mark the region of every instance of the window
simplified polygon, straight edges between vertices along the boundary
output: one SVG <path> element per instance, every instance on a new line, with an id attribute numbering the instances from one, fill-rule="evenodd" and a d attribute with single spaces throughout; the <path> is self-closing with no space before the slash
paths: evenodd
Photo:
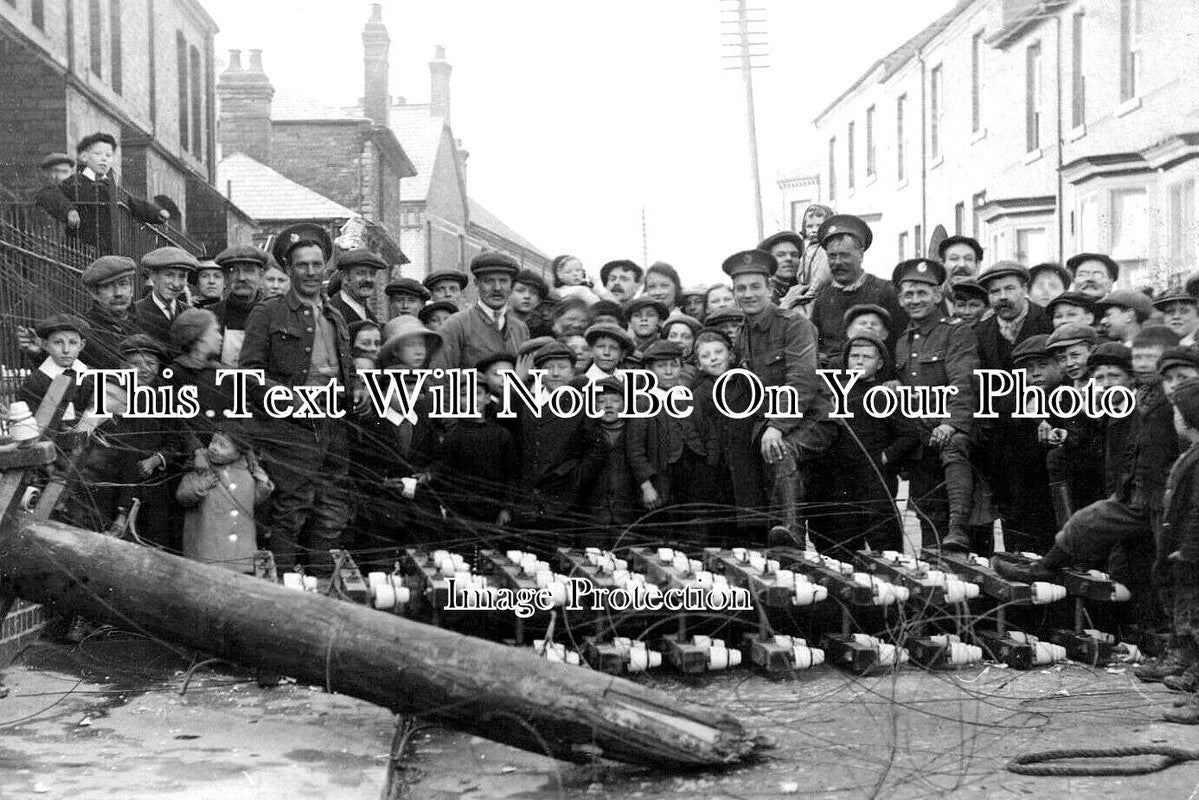
<path id="1" fill-rule="evenodd" d="M 964 228 L 965 202 L 960 202 L 955 205 L 954 216 L 954 231 L 955 235 L 962 235 Z"/>
<path id="2" fill-rule="evenodd" d="M 923 230 L 921 225 L 916 225 L 914 229 L 913 239 L 914 245 L 914 257 L 918 258 L 923 257 Z"/>
<path id="3" fill-rule="evenodd" d="M 89 28 L 90 68 L 93 74 L 102 76 L 102 37 L 103 33 L 100 0 L 89 0 Z"/>
<path id="4" fill-rule="evenodd" d="M 940 156 L 940 139 L 941 117 L 943 106 L 941 94 L 942 90 L 942 66 L 938 65 L 932 69 L 930 79 L 930 150 L 931 158 L 935 160 Z"/>
<path id="5" fill-rule="evenodd" d="M 1078 208 L 1078 227 L 1076 239 L 1077 250 L 1084 252 L 1100 252 L 1104 247 L 1100 242 L 1100 211 L 1098 197 L 1090 196 L 1080 202 Z"/>
<path id="6" fill-rule="evenodd" d="M 896 112 L 896 128 L 897 136 L 896 140 L 897 160 L 897 179 L 901 182 L 905 180 L 905 155 L 906 157 L 904 122 L 906 102 L 906 93 L 897 99 Z"/>
<path id="7" fill-rule="evenodd" d="M 1146 257 L 1149 233 L 1149 215 L 1147 191 L 1143 188 L 1112 191 L 1111 200 L 1111 241 L 1109 253 L 1117 261 L 1142 259 Z"/>
<path id="8" fill-rule="evenodd" d="M 1026 151 L 1032 152 L 1040 148 L 1041 90 L 1041 46 L 1039 42 L 1029 46 L 1026 52 Z"/>
<path id="9" fill-rule="evenodd" d="M 188 61 L 187 45 L 181 30 L 177 34 L 177 84 L 180 146 L 186 151 L 189 147 L 189 96 Z"/>
<path id="10" fill-rule="evenodd" d="M 836 138 L 832 136 L 829 140 L 828 163 L 829 187 L 829 201 L 832 202 L 836 200 L 836 181 L 835 152 Z"/>
<path id="11" fill-rule="evenodd" d="M 1048 236 L 1045 228 L 1040 227 L 1036 228 L 1025 228 L 1016 230 L 1016 259 L 1021 265 L 1028 266 L 1033 265 L 1047 261 L 1049 257 L 1048 248 Z"/>
<path id="12" fill-rule="evenodd" d="M 1191 179 L 1170 187 L 1169 202 L 1170 210 L 1169 252 L 1171 262 L 1177 266 L 1191 267 L 1196 256 L 1195 180 Z"/>
<path id="13" fill-rule="evenodd" d="M 809 204 L 807 201 L 792 201 L 790 204 L 790 230 L 803 234 L 803 214 Z"/>
<path id="14" fill-rule="evenodd" d="M 908 240 L 909 235 L 907 231 L 903 231 L 898 234 L 898 260 L 900 261 L 907 260 Z"/>
<path id="15" fill-rule="evenodd" d="M 977 133 L 981 128 L 981 106 L 982 38 L 983 34 L 980 30 L 973 35 L 971 43 L 971 86 L 972 108 L 972 132 Z"/>
<path id="16" fill-rule="evenodd" d="M 44 0 L 31 0 L 31 20 L 34 26 L 41 30 L 45 30 Z M 10 0 L 10 4 L 15 5 L 15 0 Z"/>
<path id="17" fill-rule="evenodd" d="M 190 89 L 191 95 L 192 151 L 198 158 L 203 159 L 203 140 L 202 129 L 203 107 L 203 94 L 201 83 L 203 73 L 198 49 L 193 45 L 190 49 Z"/>
<path id="18" fill-rule="evenodd" d="M 874 132 L 874 128 L 875 106 L 871 105 L 866 111 L 866 173 L 867 177 L 873 177 L 876 173 L 876 158 Z"/>
<path id="19" fill-rule="evenodd" d="M 1083 24 L 1084 14 L 1080 12 L 1073 15 L 1072 20 L 1072 43 L 1071 64 L 1072 86 L 1072 128 L 1079 128 L 1085 124 L 1085 79 L 1082 66 L 1083 46 Z"/>
<path id="20" fill-rule="evenodd" d="M 855 185 L 855 122 L 851 121 L 848 125 L 847 140 L 847 188 L 852 191 Z"/>
<path id="21" fill-rule="evenodd" d="M 113 90 L 119 95 L 122 91 L 122 22 L 121 17 L 122 11 L 121 0 L 109 0 L 110 20 L 110 31 L 111 83 Z"/>
<path id="22" fill-rule="evenodd" d="M 1132 100 L 1136 96 L 1137 58 L 1136 35 L 1139 31 L 1139 9 L 1135 0 L 1120 0 L 1120 102 Z"/>
<path id="23" fill-rule="evenodd" d="M 973 214 L 971 235 L 976 239 L 981 241 L 983 232 L 982 229 L 982 220 L 981 216 L 982 210 L 986 203 L 986 192 L 980 192 L 972 196 L 972 208 Z"/>

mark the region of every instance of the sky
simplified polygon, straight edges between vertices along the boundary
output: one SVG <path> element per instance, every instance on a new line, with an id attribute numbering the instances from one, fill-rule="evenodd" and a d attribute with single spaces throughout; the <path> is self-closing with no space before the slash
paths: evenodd
<path id="1" fill-rule="evenodd" d="M 468 152 L 468 194 L 548 255 L 577 254 L 594 276 L 603 262 L 623 257 L 642 262 L 644 209 L 648 263 L 662 259 L 677 267 L 686 285 L 720 280 L 720 263 L 727 255 L 757 244 L 745 111 L 745 91 L 740 70 L 727 70 L 722 23 L 729 0 L 383 0 L 383 19 L 390 33 L 390 92 L 415 104 L 429 101 L 429 59 L 441 44 L 451 65 L 452 130 Z M 779 174 L 816 173 L 823 152 L 810 121 L 876 61 L 952 7 L 954 0 L 749 0 L 750 9 L 764 9 L 767 68 L 753 71 L 766 235 L 789 224 L 776 183 Z M 292 0 L 286 3 L 238 0 L 200 0 L 221 28 L 216 43 L 219 61 L 229 49 L 262 49 L 265 69 L 278 93 L 308 99 L 321 106 L 353 105 L 362 94 L 362 29 L 371 12 L 367 0 Z M 870 21 L 855 30 L 853 20 Z"/>

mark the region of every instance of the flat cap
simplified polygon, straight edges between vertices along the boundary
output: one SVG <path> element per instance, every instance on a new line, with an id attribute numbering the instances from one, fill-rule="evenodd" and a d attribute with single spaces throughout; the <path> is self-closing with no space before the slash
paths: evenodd
<path id="1" fill-rule="evenodd" d="M 1026 285 L 1030 282 L 1029 271 L 1023 266 L 1013 261 L 1001 261 L 993 264 L 985 270 L 978 278 L 978 283 L 985 288 L 991 280 L 1013 276 L 1018 278 Z"/>
<path id="2" fill-rule="evenodd" d="M 259 248 L 248 245 L 233 245 L 221 251 L 213 260 L 224 269 L 237 264 L 248 264 L 263 268 L 267 265 L 268 258 L 267 253 Z"/>
<path id="3" fill-rule="evenodd" d="M 1063 287 L 1069 287 L 1073 279 L 1072 273 L 1056 262 L 1044 262 L 1034 266 L 1029 269 L 1030 282 L 1036 279 L 1039 274 L 1046 272 L 1052 272 L 1058 276 L 1062 283 Z"/>
<path id="4" fill-rule="evenodd" d="M 684 324 L 690 329 L 693 335 L 703 328 L 702 322 L 684 313 L 680 310 L 676 309 L 666 319 L 662 324 L 663 331 L 675 324 Z"/>
<path id="5" fill-rule="evenodd" d="M 531 338 L 517 347 L 517 355 L 522 357 L 538 350 L 547 345 L 556 341 L 555 337 L 549 336 L 541 336 Z"/>
<path id="6" fill-rule="evenodd" d="M 446 312 L 450 314 L 454 314 L 459 310 L 458 306 L 454 302 L 446 300 L 442 300 L 434 302 L 428 303 L 421 308 L 417 315 L 418 320 L 427 325 L 430 321 L 433 315 L 439 312 Z"/>
<path id="7" fill-rule="evenodd" d="M 76 145 L 77 153 L 87 150 L 94 145 L 98 143 L 106 143 L 115 149 L 117 146 L 117 138 L 111 134 L 104 132 L 96 132 L 83 137 Z"/>
<path id="8" fill-rule="evenodd" d="M 1152 301 L 1154 307 L 1159 310 L 1164 310 L 1167 305 L 1179 302 L 1189 303 L 1199 306 L 1199 299 L 1180 288 L 1173 288 L 1165 291 Z"/>
<path id="9" fill-rule="evenodd" d="M 592 324 L 583 334 L 588 345 L 592 345 L 601 337 L 608 337 L 613 339 L 621 345 L 626 354 L 636 349 L 635 344 L 629 334 L 622 328 L 614 324 L 606 322 Z"/>
<path id="10" fill-rule="evenodd" d="M 952 285 L 951 292 L 955 300 L 967 297 L 972 297 L 981 300 L 985 303 L 988 301 L 988 292 L 982 285 L 975 281 L 961 281 Z"/>
<path id="11" fill-rule="evenodd" d="M 73 331 L 79 334 L 81 338 L 86 338 L 90 332 L 90 326 L 83 320 L 73 315 L 62 313 L 57 313 L 49 316 L 39 321 L 35 326 L 35 331 L 38 337 L 44 339 L 56 332 L 65 331 Z"/>
<path id="12" fill-rule="evenodd" d="M 1165 350 L 1157 365 L 1158 374 L 1164 374 L 1168 369 L 1178 366 L 1188 366 L 1199 370 L 1199 351 L 1192 347 L 1176 346 Z"/>
<path id="13" fill-rule="evenodd" d="M 1093 260 L 1101 262 L 1105 267 L 1108 274 L 1112 281 L 1118 280 L 1120 269 L 1118 263 L 1110 256 L 1105 254 L 1091 253 L 1079 253 L 1068 259 L 1065 266 L 1073 277 L 1080 265 L 1086 261 Z"/>
<path id="14" fill-rule="evenodd" d="M 421 283 L 431 290 L 437 284 L 443 281 L 453 281 L 458 284 L 460 289 L 465 289 L 469 280 L 467 275 L 460 271 L 452 269 L 443 269 L 430 272 Z"/>
<path id="15" fill-rule="evenodd" d="M 75 160 L 66 153 L 55 152 L 48 155 L 40 162 L 40 169 L 48 169 L 59 164 L 66 164 L 72 167 L 75 165 Z"/>
<path id="16" fill-rule="evenodd" d="M 155 338 L 143 333 L 138 333 L 128 336 L 120 341 L 117 348 L 120 355 L 127 356 L 137 353 L 147 353 L 155 355 L 161 362 L 166 361 L 168 357 L 167 351 L 161 342 Z"/>
<path id="17" fill-rule="evenodd" d="M 85 288 L 94 289 L 106 283 L 136 272 L 137 266 L 133 260 L 124 256 L 106 255 L 95 260 L 84 270 L 81 276 L 81 281 Z"/>
<path id="18" fill-rule="evenodd" d="M 817 239 L 821 246 L 825 246 L 826 241 L 833 237 L 848 234 L 857 239 L 863 251 L 868 250 L 873 240 L 873 234 L 866 222 L 857 216 L 845 214 L 834 214 L 823 221 L 818 230 Z"/>
<path id="19" fill-rule="evenodd" d="M 290 263 L 290 253 L 297 247 L 305 245 L 314 245 L 320 248 L 327 263 L 333 255 L 333 242 L 327 230 L 319 224 L 310 222 L 304 222 L 286 227 L 276 236 L 271 248 L 271 252 L 277 262 L 286 268 Z"/>
<path id="20" fill-rule="evenodd" d="M 683 350 L 677 343 L 662 339 L 659 339 L 651 344 L 642 354 L 643 363 L 648 364 L 655 361 L 672 359 L 676 358 L 681 359 L 683 354 Z"/>
<path id="21" fill-rule="evenodd" d="M 339 253 L 336 266 L 338 270 L 347 270 L 353 267 L 368 267 L 376 271 L 387 269 L 388 265 L 382 258 L 364 248 L 356 248 Z"/>
<path id="22" fill-rule="evenodd" d="M 1046 344 L 1046 350 L 1052 350 L 1069 347 L 1081 343 L 1093 344 L 1098 338 L 1098 333 L 1093 326 L 1070 323 L 1059 327 L 1049 334 Z"/>
<path id="23" fill-rule="evenodd" d="M 576 359 L 574 351 L 568 346 L 555 340 L 537 350 L 534 354 L 533 359 L 533 363 L 535 367 L 539 367 L 549 360 L 560 359 L 568 359 L 573 366 Z"/>
<path id="24" fill-rule="evenodd" d="M 697 341 L 701 337 L 707 338 L 712 337 L 717 338 L 721 341 L 731 350 L 733 346 L 732 338 L 724 331 L 715 327 L 704 327 L 697 337 Z"/>
<path id="25" fill-rule="evenodd" d="M 1082 309 L 1088 312 L 1095 313 L 1096 309 L 1096 303 L 1093 298 L 1081 293 L 1075 292 L 1066 292 L 1052 299 L 1046 306 L 1046 309 L 1051 316 L 1054 312 L 1055 308 L 1060 305 L 1071 305 Z"/>
<path id="26" fill-rule="evenodd" d="M 550 294 L 549 285 L 541 274 L 532 269 L 524 268 L 519 271 L 514 279 L 514 284 L 522 284 L 534 288 L 543 299 L 547 298 Z M 426 279 L 428 285 L 429 279 Z"/>
<path id="27" fill-rule="evenodd" d="M 1100 366 L 1116 366 L 1131 375 L 1132 371 L 1131 349 L 1121 343 L 1108 341 L 1099 343 L 1089 355 L 1087 361 L 1087 370 L 1093 370 Z"/>
<path id="28" fill-rule="evenodd" d="M 199 261 L 196 269 L 188 273 L 187 279 L 190 284 L 195 285 L 198 283 L 199 273 L 209 270 L 219 272 L 224 276 L 224 269 L 213 260 L 205 259 Z"/>
<path id="29" fill-rule="evenodd" d="M 610 316 L 616 319 L 621 326 L 627 325 L 627 317 L 622 306 L 614 300 L 603 299 L 591 305 L 590 313 L 593 319 L 603 316 Z"/>
<path id="30" fill-rule="evenodd" d="M 618 269 L 633 271 L 636 277 L 636 281 L 640 282 L 644 274 L 643 268 L 633 261 L 626 259 L 620 259 L 607 262 L 600 269 L 600 273 L 601 283 L 606 285 L 611 272 Z"/>
<path id="31" fill-rule="evenodd" d="M 1126 309 L 1131 309 L 1135 311 L 1138 322 L 1143 322 L 1151 316 L 1153 311 L 1153 301 L 1142 292 L 1135 290 L 1114 290 L 1095 302 L 1097 311 L 1101 312 L 1111 307 Z"/>
<path id="32" fill-rule="evenodd" d="M 613 393 L 623 395 L 624 389 L 624 384 L 621 379 L 613 375 L 609 375 L 595 382 L 595 385 L 599 387 L 598 390 L 601 395 L 605 393 Z"/>
<path id="33" fill-rule="evenodd" d="M 484 274 L 494 273 L 498 272 L 507 274 L 514 278 L 520 272 L 520 266 L 514 258 L 504 253 L 496 251 L 488 251 L 475 256 L 470 263 L 470 271 L 476 278 Z"/>
<path id="34" fill-rule="evenodd" d="M 475 368 L 478 373 L 484 372 L 489 368 L 497 363 L 506 362 L 511 363 L 514 367 L 518 359 L 515 353 L 508 351 L 495 351 L 486 355 L 476 363 Z"/>
<path id="35" fill-rule="evenodd" d="M 1048 334 L 1038 334 L 1029 337 L 1015 346 L 1012 352 L 1012 363 L 1016 365 L 1024 361 L 1035 358 L 1050 357 L 1047 347 Z"/>
<path id="36" fill-rule="evenodd" d="M 627 302 L 624 307 L 626 317 L 631 319 L 635 313 L 647 308 L 653 308 L 663 321 L 667 318 L 669 311 L 664 304 L 648 296 L 643 295 Z"/>
<path id="37" fill-rule="evenodd" d="M 798 234 L 791 231 L 781 231 L 763 240 L 757 245 L 757 249 L 762 250 L 769 253 L 777 245 L 784 242 L 788 242 L 795 245 L 798 250 L 802 254 L 804 250 L 804 239 Z"/>
<path id="38" fill-rule="evenodd" d="M 199 268 L 199 263 L 195 256 L 179 247 L 169 246 L 154 249 L 145 254 L 141 260 L 141 267 L 153 272 L 169 268 L 175 268 L 193 271 Z"/>
<path id="39" fill-rule="evenodd" d="M 892 318 L 890 313 L 884 308 L 875 304 L 858 304 L 849 308 L 843 315 L 843 321 L 846 328 L 856 318 L 865 314 L 874 314 L 878 316 L 886 327 L 890 328 L 892 324 Z"/>
<path id="40" fill-rule="evenodd" d="M 411 295 L 427 301 L 431 298 L 431 294 L 427 288 L 419 281 L 413 278 L 405 277 L 401 277 L 392 280 L 385 287 L 385 294 L 390 297 L 400 295 Z"/>
<path id="41" fill-rule="evenodd" d="M 1174 390 L 1171 400 L 1172 404 L 1176 407 L 1186 423 L 1191 427 L 1199 427 L 1199 378 L 1191 378 L 1180 383 Z"/>
<path id="42" fill-rule="evenodd" d="M 739 275 L 746 274 L 760 274 L 768 278 L 774 274 L 777 269 L 777 262 L 769 253 L 759 249 L 736 252 L 724 260 L 721 268 L 728 275 L 734 278 Z"/>
<path id="43" fill-rule="evenodd" d="M 705 325 L 709 327 L 729 323 L 742 324 L 745 320 L 745 314 L 738 309 L 732 308 L 727 308 L 705 316 Z"/>
<path id="44" fill-rule="evenodd" d="M 691 285 L 683 288 L 679 293 L 679 300 L 680 302 L 686 298 L 691 297 L 705 297 L 710 287 L 707 285 Z"/>
<path id="45" fill-rule="evenodd" d="M 892 283 L 898 288 L 902 281 L 913 281 L 925 283 L 934 286 L 941 286 L 946 281 L 946 271 L 943 265 L 938 261 L 925 258 L 916 258 L 903 261 L 894 268 L 892 276 Z"/>
<path id="46" fill-rule="evenodd" d="M 964 244 L 969 246 L 973 251 L 977 260 L 981 261 L 983 257 L 984 251 L 978 240 L 970 236 L 958 235 L 946 237 L 938 246 L 937 254 L 939 260 L 944 261 L 945 254 L 949 247 L 959 244 Z"/>
<path id="47" fill-rule="evenodd" d="M 881 358 L 882 364 L 884 365 L 890 362 L 890 352 L 884 340 L 875 334 L 870 332 L 862 332 L 850 337 L 848 337 L 842 349 L 842 364 L 847 363 L 849 354 L 854 344 L 861 342 L 866 342 L 876 347 Z"/>

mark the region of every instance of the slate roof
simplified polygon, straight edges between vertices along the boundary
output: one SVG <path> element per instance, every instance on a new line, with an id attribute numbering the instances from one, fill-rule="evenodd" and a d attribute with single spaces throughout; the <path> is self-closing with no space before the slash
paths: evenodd
<path id="1" fill-rule="evenodd" d="M 404 180 L 401 189 L 401 200 L 406 201 L 422 201 L 426 200 L 445 126 L 444 118 L 431 116 L 429 105 L 403 105 L 393 104 L 389 111 L 389 126 L 404 149 L 416 170 L 417 175 Z"/>
<path id="2" fill-rule="evenodd" d="M 513 230 L 472 198 L 469 198 L 469 218 L 471 223 L 479 226 L 533 253 L 546 257 L 543 253 L 531 243 Z"/>
<path id="3" fill-rule="evenodd" d="M 294 182 L 267 166 L 242 153 L 235 153 L 222 159 L 217 166 L 217 186 L 223 190 L 231 185 L 231 200 L 251 218 L 257 220 L 306 220 L 347 219 L 355 215 L 353 211 L 308 188 Z"/>

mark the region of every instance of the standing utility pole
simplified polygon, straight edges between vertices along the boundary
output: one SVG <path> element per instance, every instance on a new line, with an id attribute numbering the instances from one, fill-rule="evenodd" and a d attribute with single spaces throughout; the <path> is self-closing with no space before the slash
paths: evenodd
<path id="1" fill-rule="evenodd" d="M 642 206 L 641 211 L 642 245 L 642 266 L 648 266 L 648 244 L 647 233 L 646 210 L 645 206 Z"/>
<path id="2" fill-rule="evenodd" d="M 724 68 L 741 70 L 746 92 L 746 106 L 750 163 L 754 195 L 755 215 L 759 240 L 764 238 L 761 182 L 759 168 L 753 90 L 752 69 L 768 67 L 763 61 L 766 55 L 765 9 L 748 9 L 746 0 L 721 0 L 725 16 L 721 21 L 726 28 L 721 36 L 737 38 L 724 41 L 722 45 L 735 51 L 722 57 L 735 63 Z M 752 20 L 749 16 L 750 12 L 763 15 Z M 750 25 L 761 25 L 761 29 L 751 30 Z"/>

